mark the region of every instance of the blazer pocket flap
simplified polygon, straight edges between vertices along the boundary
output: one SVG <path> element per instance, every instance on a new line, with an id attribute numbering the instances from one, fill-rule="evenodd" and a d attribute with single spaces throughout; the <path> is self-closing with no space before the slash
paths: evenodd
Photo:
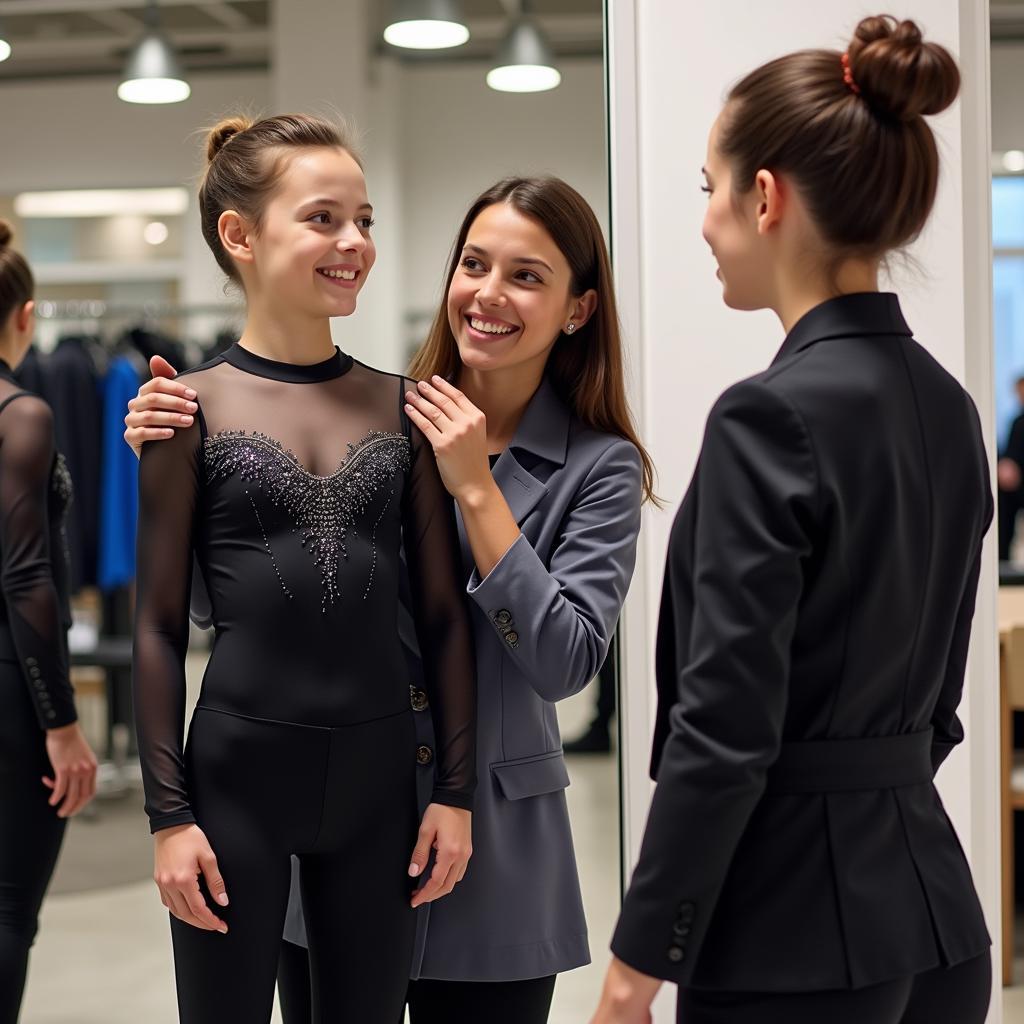
<path id="1" fill-rule="evenodd" d="M 562 751 L 556 751 L 536 756 L 491 764 L 490 768 L 505 798 L 511 800 L 516 800 L 564 790 L 570 783 Z"/>

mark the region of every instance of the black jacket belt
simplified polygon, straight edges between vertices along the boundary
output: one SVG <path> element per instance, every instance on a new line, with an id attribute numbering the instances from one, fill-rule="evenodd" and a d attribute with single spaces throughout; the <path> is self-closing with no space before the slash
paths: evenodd
<path id="1" fill-rule="evenodd" d="M 766 792 L 772 795 L 886 789 L 932 782 L 934 774 L 931 757 L 933 729 L 903 735 L 854 739 L 837 739 L 783 743 L 778 760 L 768 769 Z"/>

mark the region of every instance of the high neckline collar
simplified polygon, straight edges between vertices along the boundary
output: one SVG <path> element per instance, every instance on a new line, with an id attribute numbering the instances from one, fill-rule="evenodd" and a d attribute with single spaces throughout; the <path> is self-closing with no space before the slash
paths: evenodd
<path id="1" fill-rule="evenodd" d="M 353 365 L 353 359 L 336 347 L 332 356 L 320 362 L 312 364 L 295 364 L 276 361 L 258 355 L 236 343 L 223 353 L 223 358 L 232 365 L 246 372 L 262 377 L 289 383 L 315 383 L 334 379 L 347 373 Z"/>
<path id="2" fill-rule="evenodd" d="M 897 295 L 887 292 L 863 292 L 844 295 L 827 300 L 805 313 L 790 330 L 773 363 L 803 350 L 812 344 L 826 339 L 873 336 L 912 336 L 912 332 L 904 319 Z"/>

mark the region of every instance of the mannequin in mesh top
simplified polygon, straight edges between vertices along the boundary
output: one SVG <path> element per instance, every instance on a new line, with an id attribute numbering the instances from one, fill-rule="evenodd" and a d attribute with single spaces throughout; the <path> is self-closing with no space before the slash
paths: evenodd
<path id="1" fill-rule="evenodd" d="M 311 953 L 315 1020 L 393 1023 L 402 1011 L 414 932 L 413 885 L 434 846 L 437 862 L 417 902 L 448 893 L 465 872 L 475 771 L 475 699 L 472 648 L 459 571 L 454 518 L 429 447 L 401 412 L 407 381 L 364 366 L 332 347 L 327 317 L 348 314 L 374 257 L 362 172 L 332 125 L 294 116 L 223 124 L 211 133 L 208 173 L 200 193 L 204 230 L 222 267 L 245 287 L 250 316 L 240 344 L 184 377 L 196 394 L 197 420 L 167 443 L 145 446 L 140 473 L 139 572 L 135 651 L 136 716 L 150 822 L 157 837 L 157 880 L 172 919 L 180 1017 L 184 1022 L 269 1021 L 290 876 L 290 855 L 300 857 Z M 417 836 L 415 778 L 418 750 L 412 721 L 407 670 L 397 635 L 399 549 L 404 542 L 436 729 L 437 783 Z M 188 608 L 194 554 L 211 599 L 216 638 L 186 746 L 182 748 Z"/>
<path id="2" fill-rule="evenodd" d="M 71 497 L 71 482 L 64 461 L 54 449 L 53 413 L 43 400 L 19 388 L 12 371 L 29 349 L 33 326 L 33 276 L 22 255 L 9 247 L 10 229 L 0 221 L 0 557 L 2 589 L 0 604 L 0 1024 L 16 1024 L 39 910 L 60 850 L 67 818 L 87 804 L 95 792 L 96 761 L 79 727 L 68 672 L 66 632 L 70 622 L 68 570 L 64 524 Z"/>

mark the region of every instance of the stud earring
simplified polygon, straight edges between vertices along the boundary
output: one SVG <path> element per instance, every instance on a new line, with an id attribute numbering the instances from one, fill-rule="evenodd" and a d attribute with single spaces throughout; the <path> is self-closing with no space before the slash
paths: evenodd
<path id="1" fill-rule="evenodd" d="M 566 332 L 571 334 L 575 331 L 576 327 L 575 323 L 570 322 L 566 328 Z"/>

